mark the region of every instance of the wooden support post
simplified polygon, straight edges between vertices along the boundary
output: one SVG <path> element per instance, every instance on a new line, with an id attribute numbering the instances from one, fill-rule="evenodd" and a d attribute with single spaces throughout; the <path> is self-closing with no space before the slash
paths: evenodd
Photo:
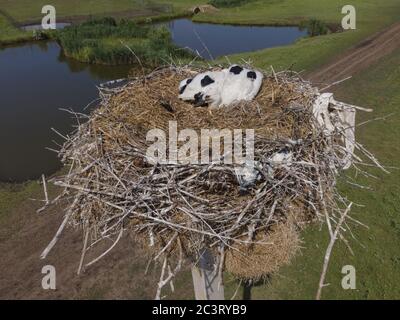
<path id="1" fill-rule="evenodd" d="M 192 273 L 195 296 L 196 300 L 224 300 L 224 289 L 223 282 L 221 278 L 222 277 L 217 270 L 219 261 L 212 254 L 210 250 L 204 249 L 200 257 L 198 265 L 192 265 Z"/>

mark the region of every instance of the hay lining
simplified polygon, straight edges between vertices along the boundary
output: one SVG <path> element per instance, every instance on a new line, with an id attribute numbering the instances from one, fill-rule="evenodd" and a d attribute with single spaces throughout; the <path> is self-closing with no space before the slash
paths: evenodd
<path id="1" fill-rule="evenodd" d="M 235 250 L 230 250 L 226 253 L 225 262 L 226 270 L 242 280 L 256 282 L 265 276 L 270 275 L 276 272 L 283 266 L 288 265 L 300 248 L 300 238 L 297 226 L 292 219 L 288 219 L 287 221 L 274 225 L 269 232 L 258 232 L 253 243 L 247 245 L 241 244 L 235 245 Z"/>

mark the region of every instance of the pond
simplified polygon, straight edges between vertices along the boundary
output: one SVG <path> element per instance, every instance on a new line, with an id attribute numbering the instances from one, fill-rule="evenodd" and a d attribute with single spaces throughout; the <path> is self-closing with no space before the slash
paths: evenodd
<path id="1" fill-rule="evenodd" d="M 59 110 L 59 108 L 65 108 L 80 112 L 89 112 L 88 108 L 84 110 L 87 104 L 97 97 L 97 85 L 108 80 L 121 78 L 126 76 L 130 68 L 126 66 L 111 67 L 94 65 L 87 65 L 66 58 L 62 55 L 60 47 L 54 42 L 38 42 L 15 47 L 8 47 L 0 50 L 0 155 L 0 181 L 20 181 L 37 178 L 43 173 L 48 174 L 55 172 L 60 167 L 60 163 L 54 153 L 45 149 L 47 147 L 59 149 L 52 141 L 62 142 L 61 138 L 50 129 L 54 128 L 63 133 L 70 133 L 74 121 L 68 113 Z"/>
<path id="2" fill-rule="evenodd" d="M 250 26 L 219 25 L 206 23 L 195 23 L 188 19 L 176 19 L 165 24 L 170 29 L 175 44 L 181 47 L 187 47 L 197 52 L 205 59 L 211 59 L 230 54 L 247 52 L 280 46 L 291 44 L 297 40 L 307 35 L 307 31 L 301 30 L 297 27 Z"/>
<path id="3" fill-rule="evenodd" d="M 98 96 L 96 84 L 125 77 L 131 68 L 130 66 L 105 66 L 84 64 L 65 57 L 57 43 L 44 41 L 11 47 L 0 48 L 0 148 L 1 152 L 0 163 L 0 181 L 21 181 L 38 178 L 43 173 L 48 175 L 58 170 L 61 165 L 55 154 L 45 147 L 59 149 L 53 140 L 59 143 L 63 140 L 50 129 L 54 128 L 64 134 L 71 131 L 75 120 L 68 113 L 58 110 L 63 107 L 79 112 L 87 113 L 91 110 L 85 106 Z M 294 27 L 263 27 L 233 26 L 195 23 L 187 19 L 178 19 L 164 24 L 170 28 L 175 43 L 182 47 L 188 47 L 198 52 L 205 58 L 216 57 L 234 53 L 245 52 L 288 44 L 305 35 L 305 33 Z"/>

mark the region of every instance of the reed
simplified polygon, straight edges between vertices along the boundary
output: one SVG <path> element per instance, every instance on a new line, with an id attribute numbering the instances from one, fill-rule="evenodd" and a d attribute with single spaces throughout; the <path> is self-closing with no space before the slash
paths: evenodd
<path id="1" fill-rule="evenodd" d="M 179 59 L 192 57 L 191 53 L 185 50 L 179 48 L 173 44 L 169 30 L 165 27 L 158 27 L 138 25 L 131 21 L 127 20 L 122 20 L 119 22 L 112 18 L 107 17 L 101 19 L 91 20 L 76 26 L 72 26 L 56 32 L 55 37 L 61 45 L 66 56 L 71 57 L 83 62 L 92 63 L 113 65 L 122 64 L 138 64 L 140 59 L 141 63 L 149 67 L 154 67 L 160 64 L 164 64 L 171 59 Z"/>

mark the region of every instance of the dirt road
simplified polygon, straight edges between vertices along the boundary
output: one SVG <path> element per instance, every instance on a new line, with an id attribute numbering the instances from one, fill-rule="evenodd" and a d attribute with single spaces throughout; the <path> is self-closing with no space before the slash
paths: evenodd
<path id="1" fill-rule="evenodd" d="M 339 81 L 355 74 L 367 68 L 378 60 L 394 51 L 395 49 L 400 48 L 400 22 L 397 22 L 388 28 L 379 32 L 364 40 L 362 42 L 351 48 L 338 57 L 333 61 L 314 72 L 307 75 L 307 78 L 316 84 L 321 83 L 326 84 L 330 84 L 334 82 Z"/>

